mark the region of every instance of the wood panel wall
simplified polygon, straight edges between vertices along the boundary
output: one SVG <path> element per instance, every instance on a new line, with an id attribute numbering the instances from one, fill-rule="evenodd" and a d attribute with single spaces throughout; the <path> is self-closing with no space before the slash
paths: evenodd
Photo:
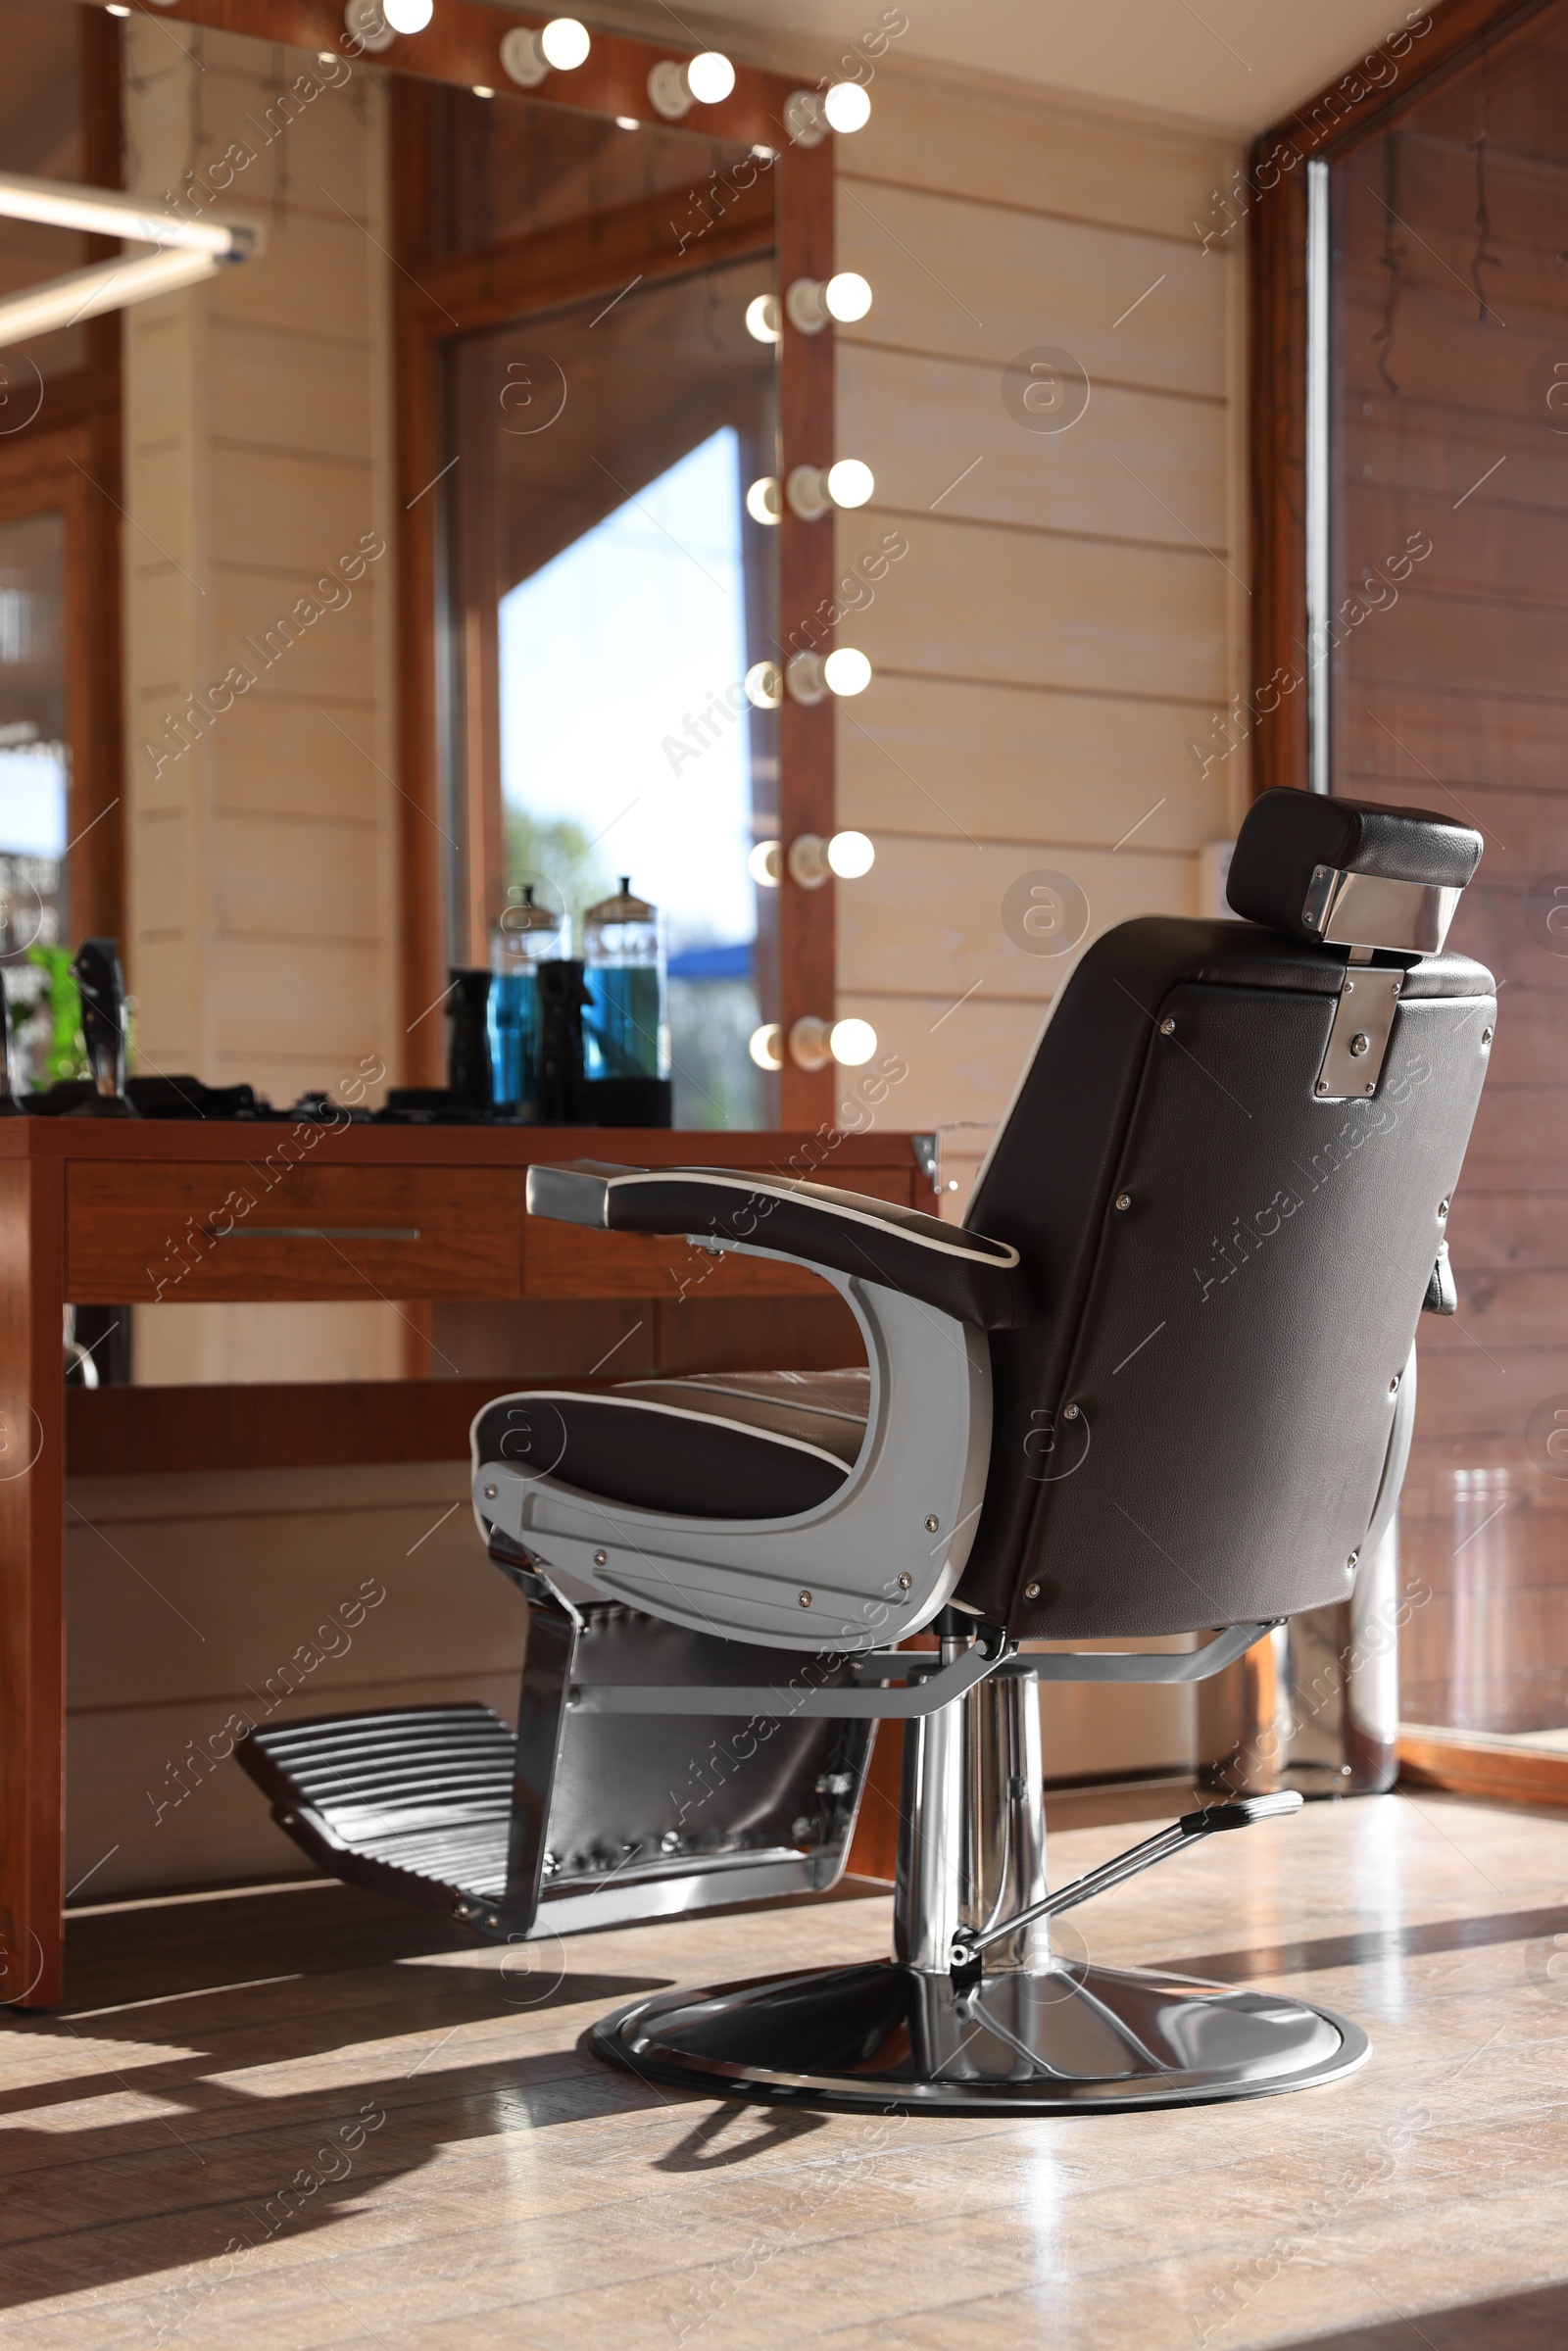
<path id="1" fill-rule="evenodd" d="M 861 700 L 839 705 L 839 823 L 863 827 L 878 845 L 872 874 L 838 888 L 839 1009 L 867 1018 L 911 1073 L 895 1100 L 900 1125 L 944 1128 L 950 1209 L 957 1211 L 1063 967 L 1021 949 L 1003 926 L 1002 899 L 1020 874 L 1061 871 L 1086 894 L 1093 933 L 1136 913 L 1200 911 L 1200 848 L 1232 833 L 1248 799 L 1247 751 L 1209 759 L 1216 718 L 1244 684 L 1249 595 L 1244 513 L 1242 257 L 1194 231 L 1237 158 L 1218 138 L 1018 96 L 969 93 L 894 64 L 876 78 L 870 125 L 839 146 L 839 261 L 869 278 L 876 298 L 867 319 L 839 333 L 839 451 L 868 461 L 878 481 L 873 505 L 838 521 L 840 579 L 864 578 L 896 533 L 897 555 L 839 631 L 869 654 L 876 677 Z M 1007 363 L 1042 348 L 1067 351 L 1091 379 L 1088 410 L 1060 436 L 1025 430 L 1003 403 Z"/>
<path id="2" fill-rule="evenodd" d="M 1460 1298 L 1453 1320 L 1423 1319 L 1416 1437 L 1401 1508 L 1401 1560 L 1417 1603 L 1400 1642 L 1403 1709 L 1415 1723 L 1562 1741 L 1568 1714 L 1568 1486 L 1551 1427 L 1568 1426 L 1564 1151 L 1568 1118 L 1568 826 L 1562 749 L 1568 717 L 1568 602 L 1561 546 L 1568 502 L 1568 417 L 1552 386 L 1568 382 L 1562 298 L 1568 243 L 1568 143 L 1561 113 L 1568 82 L 1568 5 L 1559 0 L 1515 25 L 1395 116 L 1387 135 L 1352 148 L 1332 173 L 1340 270 L 1335 307 L 1333 764 L 1335 791 L 1440 809 L 1483 830 L 1484 859 L 1456 914 L 1449 945 L 1484 961 L 1500 981 L 1495 1050 L 1447 1229 Z M 1386 584 L 1391 556 L 1413 545 L 1420 553 L 1391 605 Z"/>

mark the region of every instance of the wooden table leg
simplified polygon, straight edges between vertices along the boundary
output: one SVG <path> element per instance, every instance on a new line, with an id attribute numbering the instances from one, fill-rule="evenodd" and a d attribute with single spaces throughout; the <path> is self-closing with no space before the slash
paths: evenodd
<path id="1" fill-rule="evenodd" d="M 0 1163 L 0 2002 L 31 2007 L 55 2006 L 62 1999 L 63 1884 L 65 1403 L 62 1319 L 64 1280 L 64 1162 L 19 1157 Z"/>

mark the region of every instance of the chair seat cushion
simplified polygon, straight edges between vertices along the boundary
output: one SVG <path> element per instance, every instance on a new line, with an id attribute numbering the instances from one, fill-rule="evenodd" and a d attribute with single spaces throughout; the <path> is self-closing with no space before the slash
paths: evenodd
<path id="1" fill-rule="evenodd" d="M 695 1517 L 766 1520 L 816 1508 L 842 1487 L 862 1444 L 869 1403 L 869 1374 L 864 1368 L 818 1372 L 734 1373 L 633 1382 L 594 1396 L 548 1389 L 500 1399 L 484 1414 L 479 1433 L 480 1457 L 514 1463 L 614 1502 Z"/>

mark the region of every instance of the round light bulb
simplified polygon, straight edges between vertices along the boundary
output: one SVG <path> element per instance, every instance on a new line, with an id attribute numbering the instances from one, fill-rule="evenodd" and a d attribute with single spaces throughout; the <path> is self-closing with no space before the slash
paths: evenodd
<path id="1" fill-rule="evenodd" d="M 864 126 L 871 112 L 869 97 L 862 85 L 853 82 L 841 82 L 830 86 L 823 101 L 823 109 L 828 122 L 836 132 L 851 133 Z"/>
<path id="2" fill-rule="evenodd" d="M 871 869 L 875 857 L 874 845 L 867 836 L 857 830 L 845 830 L 832 836 L 826 847 L 827 861 L 834 875 L 844 879 L 858 879 Z"/>
<path id="3" fill-rule="evenodd" d="M 834 1060 L 844 1066 L 857 1067 L 863 1065 L 877 1051 L 878 1039 L 873 1027 L 862 1019 L 849 1018 L 835 1022 L 830 1032 L 829 1043 Z"/>
<path id="4" fill-rule="evenodd" d="M 575 70 L 585 62 L 590 52 L 590 36 L 585 26 L 575 19 L 561 18 L 549 22 L 539 35 L 540 48 L 546 61 L 552 68 L 563 72 Z"/>
<path id="5" fill-rule="evenodd" d="M 744 690 L 750 706 L 761 710 L 777 710 L 782 703 L 784 692 L 784 674 L 775 661 L 764 660 L 751 665 L 745 675 Z"/>
<path id="6" fill-rule="evenodd" d="M 381 12 L 386 24 L 398 34 L 413 34 L 421 31 L 430 24 L 433 14 L 433 0 L 381 0 Z"/>
<path id="7" fill-rule="evenodd" d="M 735 72 L 732 64 L 721 52 L 710 51 L 702 53 L 691 59 L 685 70 L 687 85 L 694 100 L 704 104 L 716 104 L 728 97 L 735 87 Z"/>
<path id="8" fill-rule="evenodd" d="M 873 495 L 875 484 L 871 469 L 859 460 L 841 459 L 828 468 L 824 484 L 828 496 L 835 506 L 848 510 L 857 509 L 866 504 Z"/>
<path id="9" fill-rule="evenodd" d="M 623 115 L 617 115 L 614 119 L 616 125 L 624 130 L 633 131 L 641 127 L 639 119 Z"/>
<path id="10" fill-rule="evenodd" d="M 760 1025 L 749 1039 L 749 1053 L 755 1064 L 764 1071 L 777 1072 L 783 1068 L 783 1039 L 781 1027 L 776 1022 Z"/>
<path id="11" fill-rule="evenodd" d="M 776 888 L 781 885 L 783 866 L 782 845 L 776 840 L 761 840 L 755 845 L 748 859 L 748 868 L 752 878 L 760 887 Z"/>
<path id="12" fill-rule="evenodd" d="M 868 658 L 857 649 L 842 647 L 826 656 L 821 676 L 829 691 L 837 697 L 850 697 L 861 694 L 870 683 L 872 672 Z"/>
<path id="13" fill-rule="evenodd" d="M 753 519 L 760 524 L 775 525 L 781 520 L 781 508 L 778 483 L 776 477 L 760 477 L 749 486 L 745 500 L 747 511 Z"/>
<path id="14" fill-rule="evenodd" d="M 822 297 L 827 312 L 837 322 L 856 323 L 866 316 L 872 304 L 872 290 L 867 280 L 857 271 L 841 271 L 827 281 Z"/>
<path id="15" fill-rule="evenodd" d="M 749 304 L 745 314 L 745 326 L 752 337 L 760 342 L 775 344 L 781 340 L 782 332 L 777 296 L 769 293 L 757 295 Z"/>

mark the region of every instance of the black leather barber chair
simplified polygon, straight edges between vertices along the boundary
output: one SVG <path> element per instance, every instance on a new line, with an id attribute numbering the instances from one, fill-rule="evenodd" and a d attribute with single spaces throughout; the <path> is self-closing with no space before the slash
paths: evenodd
<path id="1" fill-rule="evenodd" d="M 1046 1886 L 1037 1682 L 1200 1680 L 1291 1615 L 1344 1599 L 1395 1510 L 1408 1444 L 1418 1312 L 1453 1310 L 1444 1234 L 1494 1035 L 1493 979 L 1442 947 L 1481 840 L 1442 816 L 1271 791 L 1242 825 L 1228 890 L 1241 922 L 1142 918 L 1100 938 L 1064 984 L 960 1227 L 825 1187 L 718 1171 L 570 1164 L 531 1170 L 531 1214 L 808 1263 L 844 1296 L 864 1334 L 866 1370 L 646 1381 L 592 1396 L 545 1390 L 499 1399 L 474 1422 L 473 1501 L 491 1556 L 523 1592 L 530 1617 L 518 1737 L 482 1707 L 417 1709 L 258 1731 L 238 1751 L 305 1850 L 341 1876 L 446 1905 L 490 1936 L 514 1939 L 830 1884 L 842 1867 L 875 1720 L 906 1725 L 893 1960 L 656 1994 L 598 2027 L 600 2052 L 641 2074 L 720 2094 L 961 2111 L 1111 2109 L 1264 2094 L 1331 2080 L 1368 2053 L 1354 2023 L 1289 1998 L 1090 1964 L 1077 1937 L 1053 1950 L 1052 1919 L 1203 1837 L 1299 1804 L 1288 1793 L 1200 1811 L 1053 1895 Z M 1196 1651 L 1030 1651 L 1029 1642 L 1209 1634 Z M 937 1650 L 895 1645 L 935 1626 Z"/>

